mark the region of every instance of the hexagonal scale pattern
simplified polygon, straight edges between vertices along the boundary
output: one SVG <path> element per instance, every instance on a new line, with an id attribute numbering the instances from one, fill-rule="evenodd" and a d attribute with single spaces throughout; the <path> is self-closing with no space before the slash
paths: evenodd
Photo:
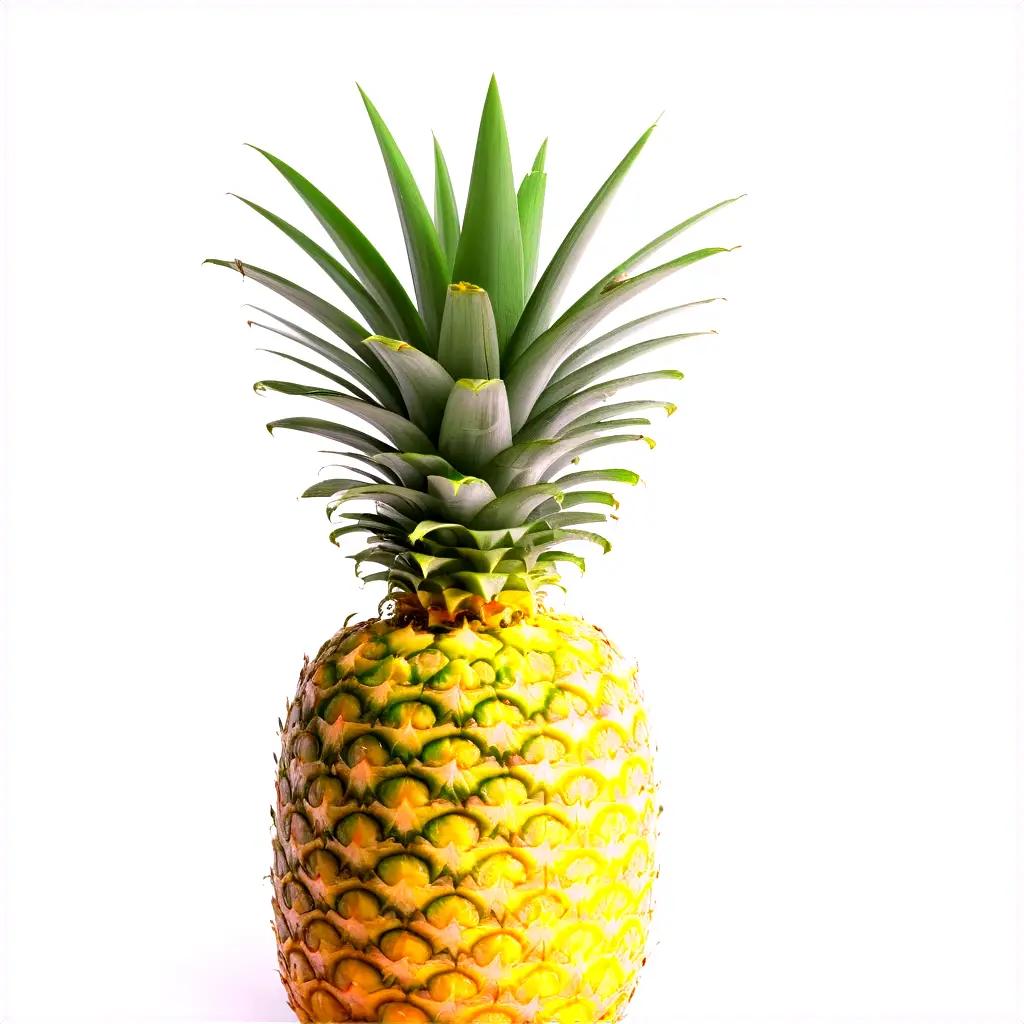
<path id="1" fill-rule="evenodd" d="M 290 1004 L 301 1022 L 357 1021 L 405 1024 L 432 1021 L 484 1024 L 577 1024 L 619 1020 L 643 959 L 651 908 L 655 798 L 646 720 L 634 672 L 600 630 L 570 615 L 540 612 L 503 627 L 467 620 L 438 630 L 374 619 L 342 630 L 304 668 L 283 729 L 276 801 L 273 882 L 280 969 Z"/>

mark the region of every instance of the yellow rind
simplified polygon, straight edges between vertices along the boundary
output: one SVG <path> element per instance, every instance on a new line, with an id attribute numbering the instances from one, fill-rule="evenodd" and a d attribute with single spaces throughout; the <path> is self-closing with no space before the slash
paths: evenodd
<path id="1" fill-rule="evenodd" d="M 304 668 L 283 729 L 275 814 L 274 903 L 280 968 L 290 1004 L 303 1023 L 332 1021 L 533 1024 L 619 1020 L 643 959 L 651 907 L 655 797 L 646 721 L 634 672 L 600 630 L 575 617 L 518 606 L 515 620 L 497 612 L 428 629 L 421 622 L 374 620 L 339 631 Z M 474 605 L 451 593 L 444 614 Z"/>

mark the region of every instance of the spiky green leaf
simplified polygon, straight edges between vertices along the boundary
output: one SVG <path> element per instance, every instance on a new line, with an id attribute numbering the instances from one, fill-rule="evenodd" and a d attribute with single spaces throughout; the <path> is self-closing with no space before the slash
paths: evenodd
<path id="1" fill-rule="evenodd" d="M 429 347 L 430 343 L 418 311 L 392 270 L 366 237 L 346 215 L 328 198 L 293 168 L 266 150 L 252 146 L 278 170 L 309 208 L 352 268 L 356 275 L 378 302 L 396 328 L 402 339 L 420 348 Z"/>
<path id="2" fill-rule="evenodd" d="M 378 336 L 371 336 L 365 340 L 365 346 L 389 370 L 397 385 L 410 419 L 432 436 L 436 436 L 448 397 L 454 385 L 454 380 L 441 364 L 425 353 L 403 342 Z"/>
<path id="3" fill-rule="evenodd" d="M 600 187 L 562 241 L 533 291 L 516 328 L 508 354 L 513 361 L 521 356 L 548 327 L 563 293 L 570 279 L 612 198 L 654 130 L 653 124 L 640 137 Z"/>
<path id="4" fill-rule="evenodd" d="M 500 379 L 484 380 L 459 379 L 449 395 L 441 425 L 438 446 L 441 453 L 461 472 L 473 475 L 482 475 L 479 471 L 499 452 L 510 446 L 512 438 L 504 383 Z"/>
<path id="5" fill-rule="evenodd" d="M 392 188 L 402 228 L 419 308 L 427 333 L 428 346 L 424 349 L 430 354 L 437 352 L 433 342 L 439 332 L 446 286 L 451 278 L 433 221 L 409 167 L 389 130 L 372 102 L 360 86 L 359 90 L 378 141 Z"/>
<path id="6" fill-rule="evenodd" d="M 500 357 L 494 313 L 487 293 L 476 285 L 464 282 L 457 282 L 448 288 L 438 348 L 438 360 L 454 378 L 490 379 L 500 377 Z"/>
<path id="7" fill-rule="evenodd" d="M 453 274 L 455 280 L 469 282 L 483 288 L 490 297 L 497 327 L 499 349 L 504 349 L 522 312 L 524 303 L 522 241 L 517 200 L 506 128 L 496 81 L 492 76 L 482 113 L 467 202 Z"/>
<path id="8" fill-rule="evenodd" d="M 400 393 L 391 381 L 390 376 L 380 363 L 374 358 L 375 367 L 353 356 L 305 329 L 264 309 L 251 307 L 275 321 L 280 327 L 255 321 L 249 323 L 296 342 L 324 357 L 347 372 L 385 406 L 396 412 L 404 411 Z M 314 365 L 299 363 L 315 370 Z M 375 366 L 381 366 L 379 373 Z M 359 397 L 367 397 L 360 393 Z"/>
<path id="9" fill-rule="evenodd" d="M 448 168 L 440 143 L 434 136 L 435 181 L 434 208 L 435 223 L 442 250 L 445 257 L 449 280 L 452 276 L 461 230 L 457 203 Z"/>
<path id="10" fill-rule="evenodd" d="M 417 426 L 404 417 L 376 405 L 358 400 L 334 391 L 289 382 L 273 380 L 264 380 L 256 383 L 253 388 L 259 392 L 271 391 L 282 394 L 316 398 L 359 418 L 385 435 L 398 449 L 429 453 L 433 451 L 433 443 Z"/>
<path id="11" fill-rule="evenodd" d="M 300 230 L 267 209 L 241 196 L 235 195 L 241 202 L 261 215 L 295 242 L 327 275 L 349 299 L 375 332 L 389 335 L 396 333 L 396 328 L 377 301 L 348 269 L 321 246 Z"/>
<path id="12" fill-rule="evenodd" d="M 524 177 L 517 194 L 517 202 L 522 240 L 524 264 L 524 295 L 529 296 L 533 287 L 536 274 L 540 243 L 547 175 L 544 170 L 547 142 L 545 138 L 538 152 L 531 170 Z"/>

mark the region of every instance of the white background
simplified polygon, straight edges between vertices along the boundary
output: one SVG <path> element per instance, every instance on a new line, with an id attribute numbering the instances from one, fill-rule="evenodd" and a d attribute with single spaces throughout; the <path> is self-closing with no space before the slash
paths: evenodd
<path id="1" fill-rule="evenodd" d="M 280 372 L 245 326 L 241 302 L 282 304 L 202 257 L 239 257 L 329 291 L 304 255 L 224 192 L 238 191 L 313 230 L 297 199 L 245 141 L 275 150 L 323 186 L 400 266 L 401 239 L 381 163 L 352 81 L 369 90 L 429 191 L 431 128 L 444 142 L 461 197 L 487 75 L 498 72 L 519 173 L 550 133 L 546 255 L 635 136 L 663 109 L 667 111 L 580 272 L 580 288 L 671 222 L 739 191 L 750 197 L 699 227 L 674 250 L 743 242 L 743 249 L 685 272 L 631 312 L 720 293 L 731 299 L 679 322 L 722 332 L 677 351 L 679 414 L 655 428 L 659 450 L 638 460 L 647 485 L 625 497 L 611 557 L 596 559 L 569 601 L 639 658 L 657 729 L 665 804 L 658 936 L 632 1021 L 1011 1023 L 1015 1018 L 1014 385 L 1014 14 L 1009 7 L 436 8 L 30 3 L 6 4 L 7 523 L 5 1021 L 286 1020 L 269 923 L 269 816 L 277 719 L 300 665 L 351 611 L 370 612 L 380 595 L 358 588 L 343 554 L 328 546 L 321 505 L 294 500 L 320 467 L 312 439 L 266 435 L 264 420 L 301 411 L 302 401 L 253 395 L 250 381 Z"/>

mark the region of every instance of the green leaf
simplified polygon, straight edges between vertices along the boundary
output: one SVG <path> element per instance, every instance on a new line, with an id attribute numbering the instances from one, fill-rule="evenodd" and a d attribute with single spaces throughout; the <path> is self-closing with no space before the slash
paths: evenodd
<path id="1" fill-rule="evenodd" d="M 430 345 L 421 317 L 398 279 L 379 253 L 349 218 L 329 199 L 293 168 L 263 149 L 253 146 L 255 150 L 265 157 L 282 175 L 303 200 L 352 268 L 356 275 L 378 302 L 404 340 L 421 349 Z"/>
<path id="2" fill-rule="evenodd" d="M 535 516 L 529 526 L 530 531 L 548 529 L 561 529 L 583 524 L 590 524 L 608 522 L 609 514 L 592 512 L 560 511 Z M 525 540 L 527 541 L 534 535 L 531 531 Z"/>
<path id="3" fill-rule="evenodd" d="M 565 493 L 562 503 L 563 508 L 567 509 L 586 504 L 597 504 L 617 508 L 619 503 L 610 492 L 591 490 L 584 490 Z"/>
<path id="4" fill-rule="evenodd" d="M 497 453 L 480 474 L 486 478 L 499 495 L 515 487 L 529 485 L 537 482 L 544 467 L 561 451 L 567 446 L 567 442 L 553 438 L 547 437 L 526 441 L 518 441 Z"/>
<path id="5" fill-rule="evenodd" d="M 610 418 L 631 413 L 657 409 L 664 410 L 669 417 L 677 410 L 675 403 L 651 400 L 638 400 L 604 405 L 580 416 L 568 423 L 563 428 L 566 433 L 570 433 L 575 429 L 593 423 L 606 421 Z"/>
<path id="6" fill-rule="evenodd" d="M 559 381 L 551 383 L 537 398 L 534 407 L 534 414 L 540 413 L 566 398 L 581 391 L 588 385 L 640 357 L 685 339 L 716 333 L 712 330 L 671 335 L 641 342 L 593 361 L 568 374 Z"/>
<path id="7" fill-rule="evenodd" d="M 316 364 L 309 362 L 291 354 L 271 349 L 257 349 L 257 350 L 278 356 L 318 374 L 330 380 L 339 386 L 348 390 L 353 396 L 365 401 L 373 402 L 373 398 L 346 379 Z M 249 321 L 249 325 L 278 333 L 283 333 L 271 326 L 258 323 L 254 321 Z"/>
<path id="8" fill-rule="evenodd" d="M 435 515 L 440 511 L 440 504 L 436 498 L 421 491 L 397 485 L 383 485 L 369 484 L 348 489 L 334 507 L 351 500 L 363 499 L 371 500 L 390 507 L 402 515 L 413 518 L 422 518 Z"/>
<path id="9" fill-rule="evenodd" d="M 292 417 L 273 421 L 267 424 L 268 431 L 272 433 L 276 429 L 286 429 L 315 434 L 339 443 L 349 445 L 357 451 L 372 454 L 395 450 L 381 440 L 341 424 L 320 419 L 305 417 Z"/>
<path id="10" fill-rule="evenodd" d="M 346 526 L 333 529 L 329 535 L 329 541 L 339 547 L 338 541 L 341 537 L 355 533 L 362 533 L 373 532 L 369 526 L 353 525 Z"/>
<path id="11" fill-rule="evenodd" d="M 258 392 L 271 391 L 283 394 L 316 398 L 359 418 L 385 435 L 400 450 L 422 451 L 428 453 L 433 452 L 433 443 L 420 429 L 404 417 L 376 405 L 358 400 L 337 392 L 283 381 L 265 380 L 256 383 L 253 388 Z"/>
<path id="12" fill-rule="evenodd" d="M 617 444 L 644 441 L 650 448 L 654 448 L 654 441 L 645 435 L 633 434 L 619 434 L 615 435 L 595 437 L 585 441 L 558 457 L 546 467 L 541 475 L 548 480 L 552 474 L 556 473 L 585 454 L 599 448 Z"/>
<path id="13" fill-rule="evenodd" d="M 350 487 L 362 485 L 365 481 L 353 479 L 332 478 L 318 481 L 306 489 L 299 497 L 306 498 L 329 498 Z"/>
<path id="14" fill-rule="evenodd" d="M 442 505 L 442 515 L 451 520 L 468 524 L 479 511 L 495 499 L 495 494 L 487 482 L 479 477 L 440 475 L 427 476 L 427 486 L 429 493 L 438 498 Z"/>
<path id="15" fill-rule="evenodd" d="M 359 463 L 367 467 L 374 472 L 369 474 L 372 480 L 383 483 L 392 482 L 396 483 L 401 482 L 400 478 L 388 464 L 377 461 L 387 457 L 388 453 L 369 454 L 348 450 L 343 451 L 329 450 L 320 450 L 320 454 L 338 455 Z M 361 471 L 367 473 L 366 469 Z"/>
<path id="16" fill-rule="evenodd" d="M 508 354 L 511 361 L 519 358 L 549 325 L 563 293 L 572 275 L 612 198 L 653 131 L 653 124 L 641 136 L 605 181 L 564 238 L 534 289 L 517 325 Z"/>
<path id="17" fill-rule="evenodd" d="M 538 556 L 538 562 L 564 563 L 572 564 L 578 568 L 581 573 L 586 572 L 586 564 L 584 559 L 580 556 L 565 551 L 557 550 L 549 550 L 542 553 Z"/>
<path id="18" fill-rule="evenodd" d="M 743 194 L 719 202 L 679 222 L 639 249 L 610 272 L 603 281 L 595 285 L 595 289 L 604 287 L 613 279 L 629 271 L 645 259 L 658 251 L 685 231 L 714 213 L 741 199 Z"/>
<path id="19" fill-rule="evenodd" d="M 448 288 L 438 348 L 438 360 L 454 378 L 491 379 L 500 377 L 500 358 L 494 313 L 487 293 L 476 285 L 459 281 Z"/>
<path id="20" fill-rule="evenodd" d="M 478 512 L 471 525 L 483 529 L 497 529 L 511 524 L 515 525 L 521 523 L 539 505 L 551 498 L 561 499 L 561 491 L 553 484 L 538 484 L 510 491 L 492 501 Z"/>
<path id="21" fill-rule="evenodd" d="M 477 284 L 489 294 L 496 321 L 499 349 L 504 349 L 522 312 L 524 304 L 522 238 L 507 133 L 496 81 L 492 76 L 483 109 L 462 230 L 453 273 L 453 279 Z"/>
<path id="22" fill-rule="evenodd" d="M 653 324 L 681 310 L 725 299 L 711 298 L 686 303 L 648 314 L 612 330 L 576 350 L 561 364 L 552 376 L 552 382 L 557 382 L 578 368 L 590 362 L 607 349 L 613 348 L 645 327 Z"/>
<path id="23" fill-rule="evenodd" d="M 620 469 L 600 469 L 574 472 L 558 478 L 551 482 L 566 490 L 577 485 L 598 482 L 613 482 L 634 485 L 639 484 L 640 476 L 632 470 Z"/>
<path id="24" fill-rule="evenodd" d="M 395 380 L 410 419 L 433 438 L 437 435 L 448 397 L 454 385 L 454 380 L 441 364 L 428 355 L 403 342 L 378 336 L 371 336 L 365 340 L 365 345 L 388 369 Z"/>
<path id="25" fill-rule="evenodd" d="M 375 465 L 369 457 L 365 456 L 372 469 L 346 463 L 332 463 L 322 468 L 322 472 L 327 469 L 343 469 L 351 473 L 359 474 L 361 482 L 372 482 L 385 484 L 397 482 L 385 467 Z M 352 453 L 339 453 L 349 458 L 353 458 Z"/>
<path id="26" fill-rule="evenodd" d="M 611 544 L 601 535 L 588 531 L 558 527 L 554 529 L 542 529 L 523 538 L 523 546 L 535 549 L 548 547 L 552 544 L 567 541 L 582 541 L 592 543 L 600 547 L 606 554 L 611 548 Z M 563 513 L 565 520 L 587 515 L 586 513 Z M 604 521 L 607 517 L 599 516 L 597 518 Z M 543 523 L 537 522 L 536 526 L 543 527 Z M 583 521 L 591 522 L 595 520 L 589 518 Z"/>
<path id="27" fill-rule="evenodd" d="M 274 320 L 283 327 L 251 321 L 249 323 L 294 341 L 317 353 L 349 373 L 385 406 L 396 412 L 403 411 L 401 396 L 381 364 L 375 360 L 381 367 L 380 373 L 361 359 L 353 356 L 299 326 L 260 307 L 250 307 Z M 313 369 L 317 369 L 313 364 L 299 363 Z M 298 362 L 294 357 L 284 356 Z M 368 397 L 361 393 L 358 397 Z"/>
<path id="28" fill-rule="evenodd" d="M 504 384 L 500 379 L 484 380 L 459 379 L 449 395 L 441 425 L 438 446 L 441 454 L 463 473 L 476 475 L 496 454 L 510 445 L 512 437 L 509 422 L 509 413 Z"/>
<path id="29" fill-rule="evenodd" d="M 277 227 L 311 257 L 353 303 L 375 332 L 390 335 L 398 332 L 379 304 L 351 272 L 321 246 L 301 231 L 268 210 L 241 196 L 234 196 Z"/>
<path id="30" fill-rule="evenodd" d="M 614 278 L 599 288 L 591 290 L 565 313 L 555 324 L 539 337 L 513 366 L 506 376 L 513 430 L 517 431 L 529 418 L 537 398 L 545 388 L 557 368 L 581 338 L 612 310 L 678 270 L 716 254 L 730 250 L 719 247 L 697 250 L 630 278 Z"/>
<path id="31" fill-rule="evenodd" d="M 656 380 L 682 380 L 684 376 L 681 371 L 669 369 L 640 373 L 600 383 L 583 390 L 555 404 L 533 417 L 516 435 L 517 443 L 556 435 L 583 414 L 596 409 L 598 419 L 604 418 L 604 410 L 600 408 L 606 400 L 621 391 L 630 387 Z"/>
<path id="32" fill-rule="evenodd" d="M 338 518 L 352 522 L 381 536 L 405 538 L 409 530 L 415 529 L 416 523 L 414 519 L 400 515 L 392 510 L 388 509 L 387 514 L 366 512 L 348 513 L 344 512 L 338 513 Z"/>
<path id="33" fill-rule="evenodd" d="M 263 285 L 294 304 L 326 326 L 351 347 L 358 345 L 371 331 L 339 309 L 318 296 L 278 275 L 238 260 L 230 261 L 209 258 L 205 263 L 224 267 L 235 270 L 245 278 L 249 278 Z"/>
<path id="34" fill-rule="evenodd" d="M 435 181 L 434 212 L 435 223 L 442 250 L 445 256 L 449 280 L 452 276 L 460 235 L 460 223 L 457 203 L 447 164 L 439 142 L 434 136 Z"/>
<path id="35" fill-rule="evenodd" d="M 413 452 L 402 452 L 397 454 L 387 454 L 374 457 L 376 461 L 381 462 L 393 467 L 407 485 L 425 489 L 428 476 L 435 475 L 456 479 L 462 476 L 447 461 L 438 455 Z"/>
<path id="36" fill-rule="evenodd" d="M 385 123 L 364 91 L 358 87 L 379 144 L 391 184 L 402 228 L 419 308 L 430 343 L 437 337 L 440 327 L 446 287 L 450 279 L 448 267 L 432 219 L 409 167 Z M 436 347 L 432 343 L 424 350 L 433 355 L 436 351 Z"/>
<path id="37" fill-rule="evenodd" d="M 633 417 L 592 421 L 585 424 L 565 429 L 561 436 L 566 439 L 596 436 L 626 427 L 649 426 L 652 422 L 647 418 Z"/>
<path id="38" fill-rule="evenodd" d="M 524 257 L 524 295 L 528 296 L 532 290 L 536 273 L 540 242 L 546 184 L 546 175 L 544 171 L 547 143 L 545 138 L 538 152 L 531 170 L 524 178 L 520 185 L 517 196 L 517 202 Z"/>

